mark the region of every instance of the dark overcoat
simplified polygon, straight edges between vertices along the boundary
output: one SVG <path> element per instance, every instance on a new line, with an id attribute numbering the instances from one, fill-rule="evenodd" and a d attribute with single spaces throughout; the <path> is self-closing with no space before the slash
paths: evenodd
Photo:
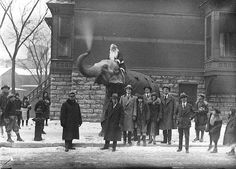
<path id="1" fill-rule="evenodd" d="M 190 128 L 191 126 L 191 119 L 193 118 L 194 114 L 194 112 L 191 104 L 187 103 L 185 108 L 183 108 L 182 103 L 177 106 L 175 114 L 176 114 L 177 123 L 177 127 L 180 128 Z"/>
<path id="2" fill-rule="evenodd" d="M 195 105 L 196 112 L 194 120 L 195 122 L 195 129 L 200 130 L 204 130 L 207 123 L 207 119 L 208 119 L 207 115 L 208 111 L 208 106 L 207 102 L 203 101 L 200 102 L 199 100 L 197 103 L 196 101 L 196 107 Z"/>
<path id="3" fill-rule="evenodd" d="M 61 125 L 63 128 L 63 130 L 62 139 L 65 140 L 79 139 L 79 127 L 82 123 L 81 112 L 80 113 L 80 108 L 79 104 L 75 101 L 68 100 L 62 104 L 60 118 Z"/>
<path id="4" fill-rule="evenodd" d="M 4 126 L 5 125 L 4 120 L 4 114 L 7 103 L 7 98 L 8 94 L 2 93 L 0 95 L 0 126 Z"/>
<path id="5" fill-rule="evenodd" d="M 112 102 L 110 102 L 107 109 L 105 113 L 104 128 L 104 140 L 111 141 L 120 141 L 121 139 L 121 130 L 120 126 L 122 126 L 123 112 L 123 108 L 120 103 L 117 103 L 114 108 Z"/>
<path id="6" fill-rule="evenodd" d="M 43 100 L 44 100 L 45 108 L 44 117 L 47 119 L 49 119 L 50 113 L 50 106 L 51 102 L 49 97 L 44 97 Z"/>
<path id="7" fill-rule="evenodd" d="M 161 96 L 161 99 L 160 110 L 162 114 L 162 118 L 160 122 L 160 126 L 159 124 L 160 129 L 164 130 L 171 129 L 176 129 L 175 116 L 174 118 L 175 110 L 175 98 L 174 100 L 173 96 L 170 95 L 169 94 L 167 99 L 164 99 L 164 96 Z"/>
<path id="8" fill-rule="evenodd" d="M 124 111 L 123 124 L 123 131 L 133 131 L 134 129 L 134 123 L 133 119 L 137 112 L 136 111 L 137 106 L 136 105 L 137 98 L 136 96 L 132 96 L 128 98 L 127 95 L 122 95 L 120 99 L 120 103 L 122 106 Z"/>
<path id="9" fill-rule="evenodd" d="M 224 145 L 229 145 L 236 144 L 236 115 L 232 116 L 231 116 L 227 124 L 224 135 L 223 144 Z"/>
<path id="10" fill-rule="evenodd" d="M 137 105 L 137 114 L 135 122 L 137 125 L 137 129 L 141 131 L 142 133 L 146 133 L 147 131 L 147 127 L 150 117 L 150 111 L 147 103 L 143 101 L 142 103 L 138 102 Z"/>

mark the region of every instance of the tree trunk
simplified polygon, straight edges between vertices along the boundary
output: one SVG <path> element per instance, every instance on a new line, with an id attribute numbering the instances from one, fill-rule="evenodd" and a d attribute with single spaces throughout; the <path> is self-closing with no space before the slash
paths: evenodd
<path id="1" fill-rule="evenodd" d="M 15 94 L 15 59 L 13 59 L 12 62 L 12 66 L 11 79 L 12 93 Z"/>

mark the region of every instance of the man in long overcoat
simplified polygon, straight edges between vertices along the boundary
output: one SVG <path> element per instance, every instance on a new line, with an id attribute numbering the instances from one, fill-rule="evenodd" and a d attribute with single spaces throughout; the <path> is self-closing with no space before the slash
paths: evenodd
<path id="1" fill-rule="evenodd" d="M 4 135 L 4 133 L 3 126 L 5 125 L 4 122 L 4 115 L 3 117 L 4 113 L 7 103 L 7 99 L 9 92 L 10 87 L 6 85 L 5 85 L 1 87 L 2 93 L 0 95 L 0 128 L 2 136 Z"/>
<path id="2" fill-rule="evenodd" d="M 67 99 L 67 101 L 62 104 L 60 118 L 61 125 L 63 128 L 63 130 L 62 139 L 65 140 L 65 151 L 68 152 L 70 148 L 71 149 L 76 149 L 72 147 L 72 143 L 73 139 L 79 139 L 79 127 L 80 127 L 82 123 L 82 119 L 81 114 L 80 107 L 78 103 L 77 104 L 75 94 L 74 92 L 70 92 L 69 95 L 69 99 Z"/>
<path id="3" fill-rule="evenodd" d="M 161 99 L 160 110 L 162 115 L 162 119 L 161 119 L 159 127 L 163 130 L 163 134 L 164 140 L 160 143 L 166 143 L 171 144 L 172 133 L 172 129 L 176 129 L 175 118 L 175 99 L 169 94 L 170 90 L 170 87 L 165 85 L 165 86 L 162 87 L 163 93 L 162 97 L 161 95 Z"/>
<path id="4" fill-rule="evenodd" d="M 227 152 L 228 155 L 235 155 L 236 139 L 236 109 L 231 109 L 231 114 L 230 116 L 225 130 L 223 142 L 223 145 L 226 145 L 231 146 L 231 151 Z"/>
<path id="5" fill-rule="evenodd" d="M 128 141 L 129 145 L 132 145 L 131 138 L 132 133 L 134 129 L 134 122 L 137 112 L 136 113 L 136 108 L 137 102 L 136 104 L 137 98 L 137 97 L 132 95 L 132 86 L 130 85 L 125 86 L 126 94 L 121 96 L 120 100 L 120 104 L 122 105 L 124 112 L 123 124 L 122 128 L 123 134 L 124 144 L 126 144 L 127 134 L 128 131 Z"/>
<path id="6" fill-rule="evenodd" d="M 117 93 L 113 93 L 111 98 L 111 102 L 109 104 L 107 109 L 105 113 L 104 130 L 104 136 L 105 144 L 103 148 L 100 149 L 103 150 L 110 148 L 109 147 L 110 141 L 113 141 L 113 145 L 112 150 L 113 152 L 116 151 L 117 141 L 121 141 L 121 130 L 123 115 L 123 108 L 119 102 L 118 101 L 119 98 Z"/>
<path id="7" fill-rule="evenodd" d="M 179 135 L 179 147 L 177 151 L 178 152 L 182 151 L 183 139 L 183 135 L 185 135 L 185 145 L 186 153 L 189 153 L 189 135 L 191 124 L 191 119 L 193 118 L 194 114 L 193 109 L 191 104 L 187 103 L 187 96 L 185 93 L 181 93 L 180 97 L 181 103 L 177 106 L 175 114 L 176 114 L 177 120 L 177 124 Z"/>

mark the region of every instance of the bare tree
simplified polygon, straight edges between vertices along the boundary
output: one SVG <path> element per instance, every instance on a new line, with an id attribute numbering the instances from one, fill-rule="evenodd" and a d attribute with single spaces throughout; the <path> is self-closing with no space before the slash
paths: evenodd
<path id="1" fill-rule="evenodd" d="M 13 1 L 14 0 L 11 0 L 10 3 L 9 3 L 4 11 L 4 13 L 1 20 L 0 25 L 0 30 L 2 26 L 6 17 L 8 11 L 11 6 L 11 5 Z"/>
<path id="2" fill-rule="evenodd" d="M 49 72 L 48 72 L 51 60 L 50 54 L 50 43 L 51 45 L 50 36 L 50 31 L 48 27 L 46 26 L 41 25 L 41 26 L 37 28 L 34 32 L 31 37 L 30 36 L 24 45 L 27 48 L 28 52 L 28 57 L 30 61 L 30 64 L 29 62 L 25 62 L 22 60 L 18 60 L 18 65 L 23 68 L 28 70 L 38 85 L 49 76 Z M 32 71 L 31 67 L 33 67 L 36 72 Z"/>
<path id="3" fill-rule="evenodd" d="M 20 16 L 20 20 L 18 23 L 13 16 L 12 8 L 14 3 L 14 0 L 11 1 L 11 4 L 7 4 L 4 0 L 0 0 L 0 4 L 1 8 L 5 11 L 7 17 L 10 21 L 10 25 L 11 27 L 7 30 L 12 31 L 12 32 L 9 37 L 4 39 L 4 38 L 1 34 L 0 37 L 1 41 L 7 52 L 11 60 L 12 64 L 12 71 L 11 76 L 12 80 L 11 83 L 12 89 L 12 93 L 15 93 L 15 70 L 17 54 L 18 54 L 19 50 L 25 42 L 34 32 L 44 20 L 46 15 L 47 15 L 48 9 L 45 12 L 35 23 L 35 18 L 32 18 L 32 15 L 36 8 L 39 3 L 40 0 L 35 0 L 33 6 L 30 6 L 30 3 L 26 4 L 24 7 L 22 12 Z M 11 51 L 8 44 L 7 43 L 9 39 L 10 38 L 12 38 L 14 45 L 14 49 Z M 30 32 L 28 28 L 32 28 Z"/>

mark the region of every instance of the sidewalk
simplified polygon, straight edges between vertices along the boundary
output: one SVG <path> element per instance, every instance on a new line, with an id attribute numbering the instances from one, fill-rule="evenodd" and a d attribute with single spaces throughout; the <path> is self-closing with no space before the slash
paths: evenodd
<path id="1" fill-rule="evenodd" d="M 60 125 L 60 121 L 58 120 L 49 121 L 49 125 L 44 128 L 46 135 L 42 135 L 43 139 L 42 141 L 34 141 L 34 129 L 35 127 L 33 122 L 30 118 L 30 122 L 28 126 L 21 127 L 20 132 L 22 138 L 23 138 L 24 142 L 15 141 L 16 139 L 15 133 L 12 134 L 12 139 L 16 142 L 12 143 L 7 143 L 7 136 L 4 132 L 4 138 L 0 137 L 0 147 L 26 148 L 54 147 L 64 146 L 64 142 L 62 139 L 62 128 Z M 101 147 L 104 143 L 103 137 L 99 137 L 98 134 L 101 129 L 100 123 L 96 123 L 84 122 L 80 128 L 80 140 L 73 140 L 73 143 L 75 143 L 75 146 L 88 147 Z M 207 147 L 209 144 L 209 138 L 208 133 L 205 133 L 204 140 L 202 143 L 198 142 L 191 142 L 195 137 L 194 123 L 193 122 L 190 132 L 190 146 L 195 147 Z M 172 145 L 177 147 L 178 143 L 178 131 L 173 129 L 172 134 Z M 220 139 L 218 145 L 222 147 L 224 133 L 226 125 L 222 125 L 221 134 Z M 159 143 L 163 140 L 162 133 L 160 129 L 160 135 L 156 137 L 157 143 L 157 147 L 158 145 L 167 146 L 171 146 L 169 145 Z M 119 147 L 123 142 L 118 142 Z M 136 143 L 132 144 L 136 146 Z M 152 144 L 147 146 L 153 146 Z"/>

